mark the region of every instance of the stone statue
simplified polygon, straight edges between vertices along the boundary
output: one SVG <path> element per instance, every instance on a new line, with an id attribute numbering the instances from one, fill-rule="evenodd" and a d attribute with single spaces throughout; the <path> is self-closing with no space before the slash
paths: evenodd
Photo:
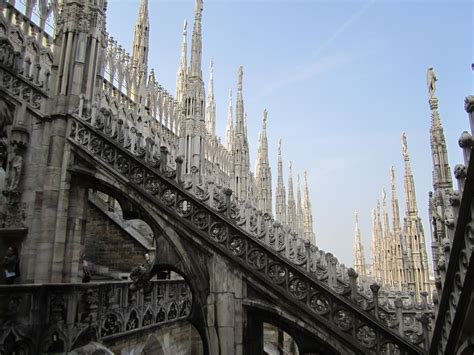
<path id="1" fill-rule="evenodd" d="M 238 90 L 241 91 L 242 91 L 243 74 L 243 66 L 239 66 L 238 71 Z"/>
<path id="2" fill-rule="evenodd" d="M 406 135 L 404 131 L 402 134 L 402 146 L 403 154 L 404 156 L 408 154 L 407 141 Z"/>
<path id="3" fill-rule="evenodd" d="M 390 173 L 391 178 L 391 182 L 392 186 L 395 186 L 395 170 L 393 166 L 391 166 Z"/>
<path id="4" fill-rule="evenodd" d="M 434 72 L 433 67 L 429 67 L 427 73 L 427 83 L 428 89 L 429 99 L 432 99 L 434 96 L 436 89 L 436 84 L 437 78 Z"/>
<path id="5" fill-rule="evenodd" d="M 8 190 L 11 191 L 17 190 L 18 188 L 19 183 L 21 174 L 23 159 L 21 155 L 19 154 L 18 150 L 15 150 L 14 155 L 9 164 L 8 177 Z"/>

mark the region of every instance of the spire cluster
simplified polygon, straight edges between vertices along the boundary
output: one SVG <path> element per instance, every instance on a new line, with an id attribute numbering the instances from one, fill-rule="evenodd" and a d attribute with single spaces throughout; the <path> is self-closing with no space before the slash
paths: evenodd
<path id="1" fill-rule="evenodd" d="M 370 272 L 371 277 L 384 285 L 394 287 L 402 291 L 413 291 L 418 299 L 421 299 L 421 292 L 430 290 L 429 273 L 423 227 L 419 216 L 415 193 L 415 187 L 408 150 L 407 135 L 402 133 L 402 156 L 405 163 L 404 186 L 406 205 L 403 229 L 401 228 L 399 206 L 397 194 L 395 170 L 393 165 L 390 169 L 391 193 L 392 227 L 390 225 L 389 211 L 387 205 L 387 195 L 384 188 L 382 192 L 382 205 L 378 199 L 377 206 L 372 211 L 372 266 Z M 361 242 L 357 216 L 356 219 L 356 236 L 354 244 L 354 266 L 362 271 L 362 263 L 365 258 L 363 254 L 363 246 Z"/>
<path id="2" fill-rule="evenodd" d="M 244 68 L 240 65 L 237 71 L 237 85 L 234 103 L 232 97 L 232 88 L 229 92 L 229 103 L 227 113 L 227 123 L 224 145 L 216 134 L 217 113 L 214 86 L 214 62 L 210 60 L 208 85 L 206 97 L 202 73 L 202 22 L 203 0 L 196 0 L 189 63 L 188 59 L 188 22 L 184 20 L 180 58 L 176 79 L 176 106 L 178 142 L 176 149 L 183 159 L 182 172 L 183 179 L 197 179 L 198 183 L 210 178 L 221 186 L 231 187 L 233 200 L 239 204 L 249 204 L 272 217 L 273 211 L 273 201 L 275 200 L 275 219 L 286 226 L 294 233 L 314 243 L 313 220 L 306 171 L 304 177 L 303 197 L 298 174 L 296 200 L 294 192 L 292 163 L 289 161 L 288 180 L 288 196 L 286 192 L 283 176 L 283 166 L 280 139 L 277 186 L 273 200 L 272 174 L 268 156 L 269 155 L 267 129 L 268 112 L 265 108 L 262 117 L 262 128 L 259 138 L 257 156 L 254 173 L 250 168 L 250 153 L 248 140 L 247 115 L 244 104 Z M 148 0 L 141 0 L 133 44 L 133 61 L 139 74 L 138 84 L 133 87 L 132 94 L 141 101 L 155 99 L 148 94 L 147 86 L 156 85 L 153 70 L 147 78 L 149 34 Z M 147 120 L 145 124 L 150 132 L 153 128 L 153 122 Z M 162 106 L 168 104 L 169 100 L 155 103 Z"/>

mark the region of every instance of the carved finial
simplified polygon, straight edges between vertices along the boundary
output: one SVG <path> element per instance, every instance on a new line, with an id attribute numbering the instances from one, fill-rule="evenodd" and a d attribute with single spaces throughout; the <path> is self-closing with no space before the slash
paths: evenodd
<path id="1" fill-rule="evenodd" d="M 281 159 L 281 152 L 282 140 L 280 137 L 278 147 L 278 155 Z"/>
<path id="2" fill-rule="evenodd" d="M 185 17 L 184 22 L 183 31 L 183 35 L 186 35 L 187 33 L 187 20 Z"/>
<path id="3" fill-rule="evenodd" d="M 355 211 L 354 214 L 357 225 L 359 222 L 358 215 L 358 211 Z"/>
<path id="4" fill-rule="evenodd" d="M 265 108 L 263 112 L 263 130 L 266 130 L 267 120 L 268 112 Z"/>
<path id="5" fill-rule="evenodd" d="M 384 187 L 382 190 L 382 199 L 384 206 L 386 202 L 386 192 Z"/>
<path id="6" fill-rule="evenodd" d="M 429 67 L 427 73 L 427 79 L 428 93 L 429 99 L 433 99 L 436 91 L 436 81 L 438 80 L 435 74 L 433 67 Z"/>

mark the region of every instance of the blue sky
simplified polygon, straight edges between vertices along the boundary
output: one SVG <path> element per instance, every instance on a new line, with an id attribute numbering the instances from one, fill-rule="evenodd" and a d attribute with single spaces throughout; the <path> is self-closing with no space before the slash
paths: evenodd
<path id="1" fill-rule="evenodd" d="M 214 76 L 217 105 L 217 133 L 224 138 L 229 87 L 235 91 L 238 65 L 244 65 L 244 92 L 245 108 L 248 114 L 248 129 L 252 166 L 255 161 L 258 133 L 261 128 L 263 109 L 268 109 L 268 132 L 273 179 L 276 183 L 276 158 L 278 139 L 282 138 L 286 182 L 288 161 L 292 159 L 294 173 L 308 170 L 317 245 L 322 249 L 333 252 L 344 264 L 352 265 L 352 249 L 354 237 L 354 209 L 359 211 L 362 237 L 369 263 L 371 229 L 370 213 L 385 186 L 390 198 L 389 168 L 393 164 L 396 168 L 401 214 L 404 215 L 403 170 L 400 137 L 406 131 L 416 187 L 416 194 L 430 254 L 430 237 L 427 210 L 428 192 L 432 187 L 431 174 L 432 167 L 429 140 L 430 113 L 427 100 L 426 68 L 433 65 L 439 80 L 437 94 L 448 146 L 451 169 L 463 159 L 456 142 L 462 131 L 468 129 L 468 119 L 463 107 L 464 97 L 473 93 L 473 7 L 471 1 L 371 1 L 262 0 L 258 1 L 205 0 L 203 18 L 203 74 L 207 83 L 209 60 L 214 59 Z M 149 64 L 154 68 L 158 81 L 169 91 L 174 93 L 180 51 L 183 20 L 187 18 L 192 30 L 194 0 L 149 0 L 151 37 Z M 108 32 L 130 51 L 139 0 L 108 0 Z"/>

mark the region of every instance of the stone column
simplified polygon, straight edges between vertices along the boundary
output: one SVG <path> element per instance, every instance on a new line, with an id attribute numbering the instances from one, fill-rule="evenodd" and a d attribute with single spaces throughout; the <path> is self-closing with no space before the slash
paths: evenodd
<path id="1" fill-rule="evenodd" d="M 68 213 L 66 219 L 66 228 L 64 248 L 58 248 L 58 255 L 54 254 L 53 265 L 53 272 L 56 276 L 55 279 L 59 279 L 59 271 L 63 270 L 62 277 L 62 282 L 79 282 L 82 276 L 81 265 L 81 257 L 84 250 L 88 205 L 88 188 L 80 185 L 73 179 L 73 184 L 69 194 L 69 199 Z"/>
<path id="2" fill-rule="evenodd" d="M 48 145 L 46 163 L 44 168 L 43 185 L 39 188 L 40 194 L 35 202 L 39 207 L 35 212 L 36 214 L 34 223 L 35 225 L 30 231 L 37 236 L 36 251 L 36 259 L 34 268 L 34 282 L 50 282 L 53 280 L 60 282 L 54 273 L 62 274 L 62 270 L 57 269 L 53 271 L 53 252 L 54 254 L 56 263 L 62 263 L 62 258 L 58 259 L 59 255 L 58 248 L 64 248 L 65 240 L 65 223 L 64 219 L 67 214 L 68 201 L 67 200 L 68 182 L 63 180 L 66 173 L 66 168 L 64 159 L 67 119 L 62 118 L 55 118 L 51 123 L 49 135 L 44 142 Z M 56 238 L 57 231 L 63 237 L 58 240 Z"/>
<path id="3" fill-rule="evenodd" d="M 243 330 L 244 326 L 243 313 L 242 298 L 246 296 L 246 289 L 240 274 L 230 267 L 222 257 L 215 255 L 209 260 L 209 274 L 211 275 L 210 286 L 210 292 L 207 302 L 207 325 L 209 328 L 209 334 L 216 334 L 216 337 L 211 336 L 210 343 L 210 354 L 243 354 Z"/>

